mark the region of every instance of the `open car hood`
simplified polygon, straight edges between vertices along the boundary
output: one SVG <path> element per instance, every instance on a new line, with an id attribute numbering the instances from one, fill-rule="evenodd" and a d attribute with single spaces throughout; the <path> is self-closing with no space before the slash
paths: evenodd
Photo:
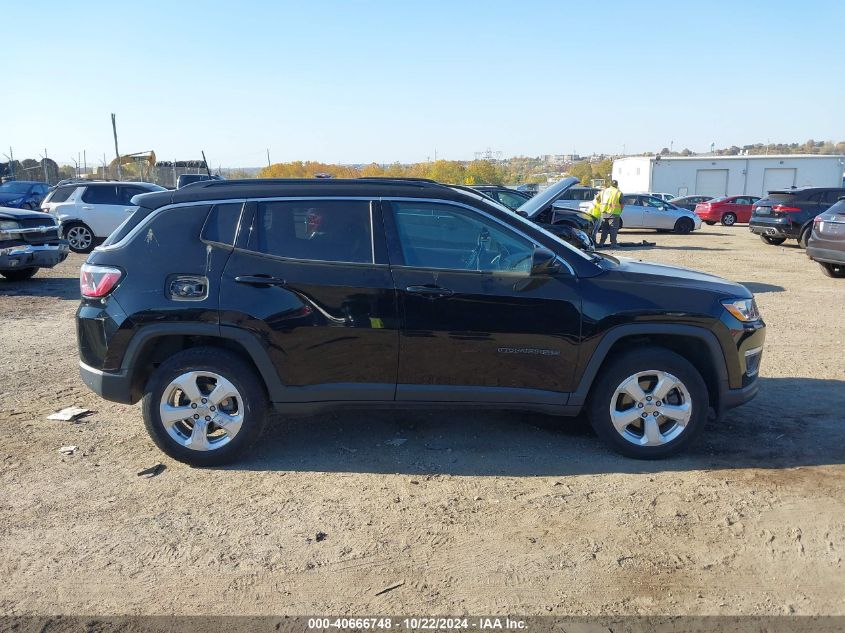
<path id="1" fill-rule="evenodd" d="M 579 179 L 574 177 L 567 177 L 555 183 L 541 191 L 521 205 L 516 211 L 523 214 L 529 218 L 533 218 L 549 205 L 550 203 L 571 187 L 579 182 Z"/>

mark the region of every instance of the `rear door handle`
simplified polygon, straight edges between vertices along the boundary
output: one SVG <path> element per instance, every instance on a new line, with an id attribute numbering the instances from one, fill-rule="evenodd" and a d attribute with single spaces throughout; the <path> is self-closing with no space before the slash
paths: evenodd
<path id="1" fill-rule="evenodd" d="M 420 286 L 410 286 L 406 288 L 406 292 L 432 299 L 448 297 L 454 294 L 453 290 L 436 286 L 431 286 L 424 285 Z"/>
<path id="2" fill-rule="evenodd" d="M 282 287 L 286 286 L 286 280 L 266 275 L 257 274 L 259 275 L 248 275 L 235 277 L 235 282 L 258 287 L 271 287 L 273 286 Z"/>

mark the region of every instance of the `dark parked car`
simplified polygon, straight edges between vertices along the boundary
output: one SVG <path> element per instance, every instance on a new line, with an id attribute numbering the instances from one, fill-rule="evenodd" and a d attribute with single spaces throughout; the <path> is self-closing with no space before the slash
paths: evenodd
<path id="1" fill-rule="evenodd" d="M 753 205 L 749 227 L 752 233 L 758 234 L 764 242 L 775 245 L 781 244 L 788 239 L 797 239 L 800 246 L 806 247 L 812 229 L 813 219 L 838 201 L 840 197 L 845 196 L 845 188 L 798 187 L 789 189 L 772 191 Z"/>
<path id="2" fill-rule="evenodd" d="M 81 374 L 87 385 L 107 400 L 141 404 L 146 427 L 158 447 L 175 458 L 199 466 L 230 461 L 259 437 L 269 405 L 284 414 L 313 412 L 335 407 L 515 409 L 570 415 L 586 410 L 597 433 L 615 449 L 634 458 L 659 458 L 678 451 L 701 433 L 708 419 L 755 396 L 765 330 L 751 293 L 742 285 L 686 269 L 584 253 L 483 196 L 431 182 L 374 179 L 334 180 L 260 180 L 198 183 L 184 189 L 138 196 L 139 209 L 83 264 L 77 327 Z"/>
<path id="3" fill-rule="evenodd" d="M 471 188 L 484 194 L 514 211 L 526 201 L 533 197 L 527 193 L 501 186 L 489 185 L 478 185 Z"/>
<path id="4" fill-rule="evenodd" d="M 691 195 L 670 199 L 669 202 L 677 207 L 684 208 L 691 211 L 695 211 L 696 205 L 713 199 L 712 196 L 700 195 Z"/>
<path id="5" fill-rule="evenodd" d="M 58 224 L 52 216 L 38 212 L 0 207 L 0 275 L 11 281 L 20 281 L 28 279 L 35 275 L 40 268 L 51 268 L 65 260 L 69 252 L 68 243 L 60 238 Z"/>
<path id="6" fill-rule="evenodd" d="M 217 175 L 199 174 L 180 174 L 177 179 L 176 188 L 178 189 L 193 183 L 211 180 L 225 180 L 222 176 Z"/>
<path id="7" fill-rule="evenodd" d="M 845 199 L 841 199 L 828 210 L 814 218 L 811 235 L 807 243 L 806 253 L 812 260 L 817 261 L 825 274 L 830 277 L 839 278 L 845 278 Z"/>
<path id="8" fill-rule="evenodd" d="M 10 208 L 17 208 L 27 210 L 38 209 L 42 201 L 48 192 L 50 186 L 45 183 L 34 181 L 8 181 L 0 185 L 0 206 Z"/>

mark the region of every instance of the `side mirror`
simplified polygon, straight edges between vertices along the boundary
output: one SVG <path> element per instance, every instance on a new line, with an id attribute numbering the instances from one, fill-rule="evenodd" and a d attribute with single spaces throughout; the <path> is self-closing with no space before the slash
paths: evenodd
<path id="1" fill-rule="evenodd" d="M 555 253 L 544 247 L 536 247 L 532 255 L 532 260 L 530 274 L 532 277 L 543 276 L 551 276 L 557 273 L 561 270 L 561 265 Z"/>

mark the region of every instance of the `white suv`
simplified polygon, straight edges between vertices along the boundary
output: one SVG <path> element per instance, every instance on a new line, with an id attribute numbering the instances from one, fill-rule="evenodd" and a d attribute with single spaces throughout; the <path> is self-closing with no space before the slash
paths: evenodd
<path id="1" fill-rule="evenodd" d="M 51 214 L 61 223 L 63 236 L 68 240 L 70 249 L 78 253 L 89 253 L 96 244 L 104 240 L 138 208 L 130 202 L 135 195 L 156 191 L 165 191 L 163 187 L 151 183 L 141 182 L 102 182 L 74 183 L 59 186 L 46 197 L 41 206 L 42 210 Z"/>

